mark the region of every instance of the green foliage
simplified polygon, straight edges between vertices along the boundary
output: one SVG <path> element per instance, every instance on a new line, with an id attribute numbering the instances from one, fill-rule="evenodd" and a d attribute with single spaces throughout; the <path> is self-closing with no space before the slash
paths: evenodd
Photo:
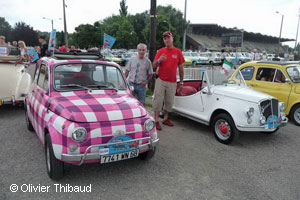
<path id="1" fill-rule="evenodd" d="M 125 16 L 126 17 L 128 13 L 128 6 L 126 4 L 126 0 L 121 0 L 120 5 L 120 9 L 119 10 L 120 16 Z"/>
<path id="2" fill-rule="evenodd" d="M 6 37 L 6 41 L 10 41 L 10 34 L 12 29 L 8 22 L 4 19 L 6 18 L 0 17 L 0 35 L 2 35 Z"/>
<path id="3" fill-rule="evenodd" d="M 100 38 L 97 38 L 97 27 L 94 26 L 89 24 L 82 24 L 75 28 L 75 32 L 72 36 L 72 41 L 75 46 L 79 46 L 81 48 L 87 48 L 91 47 L 100 46 Z"/>
<path id="4" fill-rule="evenodd" d="M 15 26 L 11 32 L 11 41 L 16 41 L 23 40 L 26 44 L 28 46 L 34 46 L 39 44 L 38 39 L 38 34 L 31 26 L 27 25 L 23 22 L 17 22 L 15 25 Z"/>
<path id="5" fill-rule="evenodd" d="M 134 30 L 133 26 L 130 22 L 127 17 L 121 16 L 113 16 L 106 18 L 103 22 L 103 32 L 107 34 L 117 38 L 115 45 L 114 43 L 114 48 L 125 48 L 129 49 L 130 48 L 135 48 L 135 47 L 137 43 L 138 42 L 136 33 Z"/>

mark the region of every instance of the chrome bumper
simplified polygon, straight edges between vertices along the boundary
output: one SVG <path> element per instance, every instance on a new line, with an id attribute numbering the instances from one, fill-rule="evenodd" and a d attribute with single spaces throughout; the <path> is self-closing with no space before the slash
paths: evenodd
<path id="1" fill-rule="evenodd" d="M 149 142 L 145 144 L 139 145 L 139 151 L 142 152 L 147 150 L 151 150 L 158 145 L 159 141 L 159 138 L 156 138 L 158 139 L 151 141 L 153 140 L 149 137 L 145 137 L 143 138 L 135 139 L 127 141 L 114 143 L 105 144 L 97 145 L 92 145 L 90 146 L 86 149 L 84 154 L 62 154 L 61 156 L 61 160 L 65 162 L 79 162 L 79 164 L 74 164 L 77 165 L 82 165 L 84 161 L 89 160 L 98 160 L 100 159 L 100 155 L 98 151 L 98 153 L 88 153 L 88 152 L 91 148 L 95 148 L 105 147 L 113 145 L 120 145 L 125 144 L 129 142 L 133 142 L 143 140 L 149 140 Z"/>
<path id="2" fill-rule="evenodd" d="M 240 131 L 251 132 L 271 132 L 275 130 L 276 130 L 276 128 L 272 129 L 265 129 L 265 126 L 263 125 L 258 126 L 242 125 L 237 125 L 237 129 Z M 281 122 L 279 127 L 281 127 L 286 126 L 288 122 L 288 118 L 284 116 L 281 117 Z"/>

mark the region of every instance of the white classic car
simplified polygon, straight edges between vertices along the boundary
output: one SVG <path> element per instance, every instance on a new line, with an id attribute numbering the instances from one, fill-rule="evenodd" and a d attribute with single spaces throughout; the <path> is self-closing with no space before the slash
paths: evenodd
<path id="1" fill-rule="evenodd" d="M 11 104 L 15 105 L 24 102 L 25 97 L 29 91 L 32 80 L 31 76 L 26 71 L 26 63 L 22 62 L 19 61 L 19 57 L 17 56 L 7 56 L 1 55 L 0 58 L 0 106 L 4 104 Z"/>
<path id="2" fill-rule="evenodd" d="M 213 133 L 218 141 L 225 144 L 229 144 L 236 139 L 240 131 L 245 132 L 259 132 L 274 133 L 282 126 L 286 124 L 288 120 L 283 111 L 285 107 L 284 103 L 280 102 L 275 98 L 266 94 L 253 90 L 246 85 L 242 75 L 240 75 L 240 79 L 234 80 L 227 80 L 226 76 L 219 71 L 206 71 L 208 70 L 202 72 L 202 80 L 184 80 L 184 84 L 181 91 L 177 89 L 173 109 L 175 113 L 212 127 Z M 177 88 L 179 88 L 179 84 L 178 82 Z"/>

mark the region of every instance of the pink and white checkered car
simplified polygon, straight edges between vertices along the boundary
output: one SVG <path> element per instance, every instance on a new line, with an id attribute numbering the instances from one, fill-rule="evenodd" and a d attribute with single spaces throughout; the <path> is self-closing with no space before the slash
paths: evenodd
<path id="1" fill-rule="evenodd" d="M 48 174 L 50 178 L 57 179 L 63 177 L 63 170 L 64 162 L 78 165 L 95 162 L 105 163 L 122 160 L 139 156 L 142 159 L 150 159 L 154 154 L 159 141 L 152 116 L 148 113 L 140 102 L 132 96 L 127 82 L 119 66 L 110 62 L 95 60 L 60 60 L 52 58 L 43 58 L 38 63 L 31 89 L 25 101 L 26 119 L 28 129 L 36 132 L 40 140 L 45 147 L 45 154 Z"/>

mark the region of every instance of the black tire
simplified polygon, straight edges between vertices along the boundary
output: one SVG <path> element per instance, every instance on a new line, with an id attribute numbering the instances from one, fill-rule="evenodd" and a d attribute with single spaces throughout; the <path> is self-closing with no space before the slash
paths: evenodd
<path id="1" fill-rule="evenodd" d="M 300 112 L 300 104 L 296 105 L 292 108 L 292 109 L 289 115 L 291 119 L 295 124 L 295 125 L 300 126 L 300 117 L 298 116 L 299 117 L 295 116 L 295 114 Z"/>
<path id="2" fill-rule="evenodd" d="M 213 66 L 214 65 L 213 61 L 210 61 L 209 64 Z"/>
<path id="3" fill-rule="evenodd" d="M 153 150 L 148 151 L 140 154 L 139 155 L 138 157 L 142 160 L 149 160 L 154 156 L 156 151 L 156 147 L 154 147 Z"/>
<path id="4" fill-rule="evenodd" d="M 197 63 L 194 61 L 193 63 L 192 61 L 192 66 L 195 67 L 196 67 Z"/>
<path id="5" fill-rule="evenodd" d="M 64 163 L 56 159 L 53 149 L 50 135 L 48 133 L 46 136 L 45 152 L 46 166 L 48 175 L 51 179 L 56 180 L 57 180 L 63 177 L 64 167 Z"/>
<path id="6" fill-rule="evenodd" d="M 24 104 L 25 112 L 25 117 L 27 129 L 32 132 L 34 132 L 34 129 L 31 122 L 30 121 L 29 116 L 28 118 L 27 106 L 28 105 Z"/>
<path id="7" fill-rule="evenodd" d="M 212 126 L 211 126 L 215 137 L 219 142 L 225 144 L 229 144 L 236 140 L 239 136 L 239 132 L 236 127 L 232 118 L 229 114 L 224 113 L 220 113 L 222 114 L 219 114 L 213 119 Z M 225 127 L 222 127 L 223 131 L 220 130 L 222 125 Z M 226 131 L 226 133 L 223 133 L 221 132 Z"/>

